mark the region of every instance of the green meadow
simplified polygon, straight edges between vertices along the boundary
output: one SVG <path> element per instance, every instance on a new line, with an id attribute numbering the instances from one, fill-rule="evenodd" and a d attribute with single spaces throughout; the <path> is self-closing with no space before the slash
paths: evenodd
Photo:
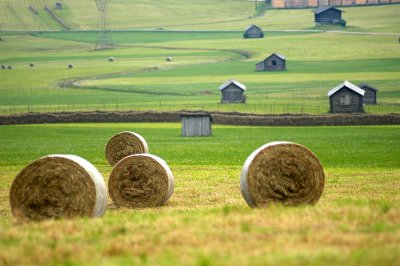
<path id="1" fill-rule="evenodd" d="M 400 240 L 400 190 L 399 126 L 323 127 L 269 127 L 213 126 L 213 136 L 198 138 L 180 138 L 180 123 L 139 123 L 135 124 L 70 124 L 0 126 L 0 209 L 0 247 L 0 264 L 6 265 L 216 265 L 397 265 L 400 261 L 398 244 Z M 29 162 L 47 154 L 64 153 L 80 155 L 95 164 L 107 181 L 111 168 L 104 159 L 105 144 L 114 134 L 125 130 L 133 130 L 145 137 L 149 145 L 150 152 L 163 158 L 170 166 L 175 178 L 175 191 L 166 206 L 152 209 L 134 209 L 116 208 L 110 200 L 104 217 L 95 219 L 52 220 L 44 222 L 14 225 L 8 201 L 9 188 L 14 177 Z M 317 205 L 294 207 L 272 206 L 266 209 L 250 209 L 240 195 L 239 178 L 242 165 L 251 152 L 263 144 L 275 140 L 285 140 L 297 142 L 310 148 L 320 160 L 325 169 L 326 181 L 324 192 Z"/>
<path id="2" fill-rule="evenodd" d="M 231 126 L 213 125 L 212 137 L 181 138 L 181 125 L 177 123 L 95 123 L 89 124 L 0 125 L 0 265 L 187 265 L 191 266 L 236 265 L 400 265 L 400 126 L 291 127 Z M 400 113 L 400 46 L 399 41 L 400 5 L 389 5 L 343 8 L 347 27 L 333 26 L 315 26 L 311 9 L 289 10 L 272 10 L 260 2 L 258 10 L 254 10 L 254 2 L 242 0 L 158 0 L 110 0 L 108 14 L 114 49 L 101 51 L 94 50 L 97 37 L 97 13 L 95 1 L 62 0 L 63 9 L 55 10 L 51 0 L 6 0 L 0 2 L 0 65 L 13 67 L 8 70 L 0 69 L 0 115 L 30 112 L 155 110 L 187 110 L 232 111 L 269 114 L 290 113 L 325 114 L 329 112 L 328 91 L 345 80 L 358 84 L 364 81 L 378 88 L 378 105 L 364 107 L 367 113 Z M 105 217 L 93 219 L 85 218 L 50 220 L 38 223 L 16 224 L 11 214 L 9 202 L 9 190 L 15 176 L 30 162 L 48 154 L 74 154 L 84 157 L 96 166 L 107 181 L 112 168 L 105 161 L 104 150 L 107 142 L 114 134 L 127 130 L 137 132 L 147 140 L 150 152 L 163 158 L 171 168 L 175 179 L 175 192 L 164 207 L 137 209 L 117 208 L 109 198 Z M 278 205 L 263 209 L 250 209 L 240 194 L 239 178 L 243 164 L 252 151 L 268 142 L 278 140 L 292 141 L 308 147 L 321 160 L 326 176 L 324 193 L 316 206 L 287 207 Z M 246 104 L 220 104 L 219 86 L 231 78 L 246 84 Z M 287 72 L 255 72 L 255 64 L 275 51 L 287 57 Z M 243 30 L 252 23 L 264 28 L 266 38 L 246 40 L 242 38 Z M 65 31 L 42 8 L 49 6 L 73 30 Z M 40 12 L 35 16 L 28 8 L 30 4 Z"/>
<path id="3" fill-rule="evenodd" d="M 365 106 L 365 111 L 371 113 L 398 113 L 400 106 L 400 53 L 398 39 L 399 5 L 344 8 L 349 27 L 344 28 L 337 26 L 319 28 L 314 26 L 311 10 L 267 10 L 258 17 L 241 16 L 243 20 L 228 23 L 227 16 L 236 10 L 243 12 L 255 12 L 244 0 L 225 5 L 227 11 L 218 23 L 212 21 L 213 13 L 206 15 L 200 12 L 209 12 L 206 6 L 198 10 L 199 17 L 195 16 L 187 26 L 190 30 L 176 26 L 155 28 L 142 22 L 153 23 L 149 13 L 145 12 L 133 24 L 130 17 L 118 16 L 111 10 L 120 4 L 110 3 L 110 25 L 120 25 L 111 34 L 115 49 L 95 52 L 97 32 L 80 30 L 94 28 L 88 26 L 72 27 L 73 31 L 25 31 L 32 28 L 15 28 L 22 31 L 0 32 L 0 65 L 11 65 L 13 70 L 0 70 L 0 114 L 27 112 L 113 110 L 184 110 L 235 111 L 257 113 L 301 113 L 320 114 L 329 112 L 328 91 L 345 80 L 358 84 L 364 81 L 378 88 L 378 106 Z M 220 93 L 217 87 L 229 79 L 236 79 L 247 86 L 246 96 L 247 104 L 220 104 Z M 287 72 L 255 72 L 255 64 L 274 52 L 279 52 L 287 58 Z M 61 12 L 69 12 L 68 19 L 75 19 L 75 25 L 84 25 L 92 19 L 89 15 L 84 22 L 78 23 L 82 19 L 75 9 L 88 9 L 94 17 L 97 12 L 85 4 L 72 1 Z M 253 22 L 265 28 L 265 39 L 242 39 L 243 29 Z M 186 15 L 169 17 L 172 25 L 180 25 L 187 14 L 186 9 L 195 9 L 195 2 L 178 7 Z M 137 6 L 122 1 L 128 11 L 136 10 Z M 203 14 L 211 24 L 201 24 Z M 123 24 L 135 25 L 134 30 L 128 29 Z M 112 22 L 118 18 L 127 18 L 124 22 Z M 282 31 L 282 27 L 293 29 L 298 31 Z M 108 62 L 108 57 L 114 57 L 116 62 Z M 67 64 L 74 64 L 74 69 L 68 69 Z M 173 62 L 167 62 L 166 57 L 171 57 Z M 222 8 L 213 3 L 215 10 Z M 169 6 L 161 4 L 158 8 Z M 11 7 L 15 4 L 11 3 L 6 6 Z M 4 29 L 8 24 L 1 24 Z M 301 21 L 308 21 L 307 25 Z"/>

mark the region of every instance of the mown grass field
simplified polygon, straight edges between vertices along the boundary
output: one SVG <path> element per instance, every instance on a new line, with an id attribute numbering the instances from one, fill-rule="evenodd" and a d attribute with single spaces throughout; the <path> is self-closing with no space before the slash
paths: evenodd
<path id="1" fill-rule="evenodd" d="M 306 20 L 312 24 L 312 13 L 308 10 L 269 10 L 261 17 L 226 23 L 199 25 L 201 18 L 207 18 L 212 23 L 213 13 L 205 15 L 212 6 L 218 12 L 223 5 L 228 10 L 220 19 L 228 19 L 230 11 L 250 12 L 252 7 L 246 0 L 228 4 L 223 1 L 211 1 L 209 6 L 198 9 L 198 16 L 185 24 L 191 31 L 113 31 L 112 36 L 116 48 L 108 51 L 94 51 L 97 33 L 93 31 L 21 32 L 1 32 L 3 40 L 0 44 L 0 64 L 11 65 L 13 70 L 0 70 L 0 110 L 1 114 L 24 112 L 109 110 L 176 110 L 189 109 L 217 111 L 234 111 L 258 113 L 325 113 L 329 111 L 328 91 L 344 80 L 348 80 L 356 84 L 366 82 L 379 88 L 378 106 L 366 106 L 365 111 L 372 113 L 386 113 L 399 112 L 400 104 L 400 53 L 398 39 L 399 11 L 400 5 L 346 8 L 348 28 L 334 27 L 328 28 L 339 32 L 298 32 L 270 31 L 277 29 L 292 29 L 293 24 L 297 25 L 294 29 L 307 30 L 316 28 L 301 23 Z M 218 87 L 231 77 L 247 85 L 247 104 L 221 105 Z M 255 72 L 255 64 L 274 52 L 283 53 L 287 59 L 287 71 L 279 73 L 265 73 Z M 264 27 L 266 38 L 254 40 L 243 40 L 241 31 L 252 22 Z M 92 19 L 88 16 L 85 21 L 78 20 L 77 10 L 91 10 L 86 3 L 71 1 L 62 12 L 69 12 L 68 19 L 76 18 L 76 25 L 83 25 Z M 186 15 L 166 16 L 172 24 L 182 23 L 190 8 L 194 9 L 196 2 L 180 5 L 176 1 L 176 11 Z M 136 28 L 153 29 L 150 25 L 142 25 L 139 21 L 163 25 L 162 19 L 152 20 L 147 15 L 158 13 L 152 10 L 135 17 Z M 115 6 L 126 4 L 125 12 L 136 10 L 136 6 L 123 1 Z M 123 30 L 132 20 L 114 22 Z M 13 13 L 4 9 L 0 20 Z M 167 13 L 173 9 L 161 3 L 157 8 L 165 8 Z M 343 34 L 349 31 L 359 31 L 366 34 Z M 3 5 L 11 7 L 17 2 L 9 1 Z M 117 60 L 111 63 L 106 60 L 112 55 Z M 115 16 L 110 3 L 110 19 Z M 6 24 L 1 24 L 3 29 L 14 29 Z M 172 57 L 174 62 L 166 62 L 166 57 Z M 74 69 L 67 69 L 67 64 L 74 64 Z M 387 35 L 375 35 L 376 31 Z M 34 69 L 28 66 L 34 62 Z"/>
<path id="2" fill-rule="evenodd" d="M 399 126 L 327 127 L 251 127 L 213 126 L 213 137 L 195 138 L 181 138 L 179 124 L 162 123 L 157 124 L 141 123 L 137 124 L 77 124 L 0 126 L 0 227 L 0 265 L 25 265 L 29 264 L 54 265 L 267 265 L 398 265 L 400 261 L 400 203 L 399 191 L 400 187 Z M 42 156 L 55 153 L 70 153 L 80 155 L 92 162 L 102 173 L 107 181 L 111 168 L 104 159 L 104 147 L 110 137 L 123 130 L 133 130 L 146 138 L 151 152 L 165 159 L 174 173 L 176 189 L 167 205 L 159 208 L 134 210 L 116 208 L 110 201 L 104 218 L 48 221 L 14 226 L 8 201 L 8 191 L 14 176 L 29 162 Z M 253 150 L 265 143 L 273 140 L 289 140 L 308 146 L 317 156 L 325 168 L 326 184 L 323 195 L 316 206 L 285 207 L 275 206 L 265 209 L 250 209 L 241 197 L 239 187 L 239 175 L 244 161 Z"/>

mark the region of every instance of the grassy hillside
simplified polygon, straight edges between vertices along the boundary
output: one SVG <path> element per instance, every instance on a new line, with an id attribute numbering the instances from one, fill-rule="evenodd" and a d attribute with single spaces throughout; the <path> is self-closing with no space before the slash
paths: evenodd
<path id="1" fill-rule="evenodd" d="M 5 265 L 234 265 L 395 265 L 400 263 L 399 251 L 400 231 L 400 202 L 399 191 L 400 166 L 398 158 L 400 126 L 330 127 L 249 127 L 213 126 L 213 137 L 195 138 L 180 138 L 180 124 L 133 124 L 74 124 L 7 126 L 0 127 L 0 245 L 0 264 Z M 176 188 L 166 207 L 139 209 L 116 208 L 110 201 L 105 216 L 100 219 L 82 219 L 50 221 L 20 225 L 13 224 L 8 201 L 9 188 L 14 177 L 27 163 L 41 156 L 53 153 L 73 153 L 84 157 L 96 165 L 107 180 L 111 169 L 104 159 L 104 147 L 110 137 L 123 130 L 133 130 L 146 138 L 151 152 L 165 159 L 174 173 Z M 326 183 L 323 195 L 316 206 L 287 207 L 275 206 L 265 209 L 250 209 L 240 195 L 239 186 L 239 175 L 244 161 L 252 151 L 266 142 L 276 140 L 289 140 L 305 145 L 313 151 L 323 164 L 326 176 Z"/>
<path id="2" fill-rule="evenodd" d="M 115 110 L 170 110 L 193 109 L 272 113 L 325 113 L 329 110 L 327 92 L 345 79 L 355 83 L 366 82 L 378 87 L 378 106 L 366 106 L 366 112 L 399 112 L 400 94 L 399 88 L 400 54 L 397 34 L 378 35 L 369 31 L 397 32 L 400 19 L 396 14 L 400 11 L 400 5 L 347 8 L 345 14 L 349 27 L 332 26 L 328 28 L 339 32 L 266 31 L 264 39 L 244 40 L 241 31 L 226 31 L 232 29 L 242 29 L 251 22 L 246 20 L 216 23 L 208 16 L 215 16 L 208 9 L 212 8 L 221 13 L 218 18 L 227 19 L 230 10 L 248 10 L 238 5 L 251 5 L 248 1 L 214 1 L 196 8 L 196 1 L 184 4 L 180 2 L 141 2 L 149 12 L 142 12 L 128 17 L 142 28 L 159 28 L 155 24 L 169 23 L 167 28 L 206 29 L 209 31 L 113 31 L 112 38 L 116 48 L 108 51 L 94 51 L 97 33 L 93 31 L 19 32 L 3 32 L 0 44 L 0 63 L 14 68 L 10 71 L 1 70 L 0 81 L 0 113 L 35 111 Z M 310 10 L 268 10 L 264 15 L 253 20 L 266 29 L 314 29 Z M 232 77 L 248 85 L 246 105 L 221 105 L 218 86 Z M 265 73 L 255 72 L 255 64 L 274 52 L 280 52 L 287 57 L 287 71 L 279 73 Z M 61 12 L 83 12 L 89 9 L 87 1 L 70 1 Z M 120 12 L 130 12 L 133 2 L 111 2 L 109 6 L 119 6 Z M 190 13 L 188 9 L 195 10 L 199 19 L 208 19 L 207 23 L 193 19 L 183 19 Z M 81 28 L 91 28 L 84 23 L 91 18 L 82 15 L 82 20 L 73 22 Z M 10 9 L 17 1 L 8 1 L 0 3 Z M 343 34 L 342 31 L 362 31 L 366 34 Z M 24 25 L 25 16 L 16 20 L 18 25 Z M 5 9 L 0 9 L 6 16 L 14 13 Z M 106 61 L 111 55 L 117 60 L 112 63 Z M 66 69 L 69 63 L 74 64 L 74 69 Z M 172 57 L 174 62 L 166 62 L 166 57 Z M 164 14 L 157 12 L 157 8 L 165 10 Z M 167 14 L 175 10 L 181 14 Z M 44 4 L 37 0 L 33 5 Z M 146 17 L 158 15 L 158 19 Z M 27 67 L 34 62 L 35 68 Z M 69 19 L 80 16 L 70 15 Z M 114 16 L 120 20 L 124 16 Z M 18 5 L 25 5 L 22 0 Z"/>
<path id="3" fill-rule="evenodd" d="M 181 0 L 172 1 L 168 0 L 140 0 L 136 1 L 122 0 L 118 1 L 110 0 L 108 9 L 109 25 L 110 29 L 181 29 L 190 30 L 194 29 L 211 30 L 242 30 L 250 24 L 257 24 L 266 30 L 309 29 L 315 29 L 312 9 L 290 10 L 268 10 L 260 16 L 255 17 L 254 2 L 246 0 L 193 0 L 189 1 Z M 97 30 L 98 11 L 94 1 L 82 1 L 76 0 L 62 1 L 64 8 L 60 10 L 54 9 L 54 0 L 7 0 L 0 2 L 0 30 L 58 30 L 62 28 L 44 10 L 44 6 L 48 6 L 71 28 L 75 30 Z M 344 30 L 349 31 L 360 31 L 391 32 L 398 33 L 399 18 L 398 16 L 400 5 L 387 5 L 385 6 L 359 7 L 352 7 L 340 8 L 346 13 L 342 14 L 348 25 Z M 28 8 L 30 4 L 39 10 L 39 15 L 34 15 Z"/>
<path id="4" fill-rule="evenodd" d="M 239 32 L 160 32 L 125 31 L 112 34 L 117 48 L 109 51 L 93 51 L 96 39 L 96 33 L 68 32 L 5 35 L 1 47 L 0 64 L 12 65 L 14 69 L 1 72 L 0 111 L 4 113 L 33 111 L 94 110 L 100 109 L 113 110 L 139 109 L 165 110 L 198 109 L 274 113 L 326 113 L 328 109 L 327 91 L 344 80 L 349 80 L 355 83 L 368 82 L 379 88 L 378 101 L 380 105 L 366 107 L 367 112 L 399 112 L 400 95 L 399 88 L 400 55 L 396 36 L 354 35 L 331 33 L 303 33 L 266 32 L 266 39 L 244 40 Z M 248 86 L 247 95 L 248 105 L 220 105 L 218 86 L 230 78 L 235 78 Z M 255 64 L 273 52 L 280 52 L 287 57 L 287 71 L 279 73 L 267 73 L 255 72 Z M 72 84 L 69 89 L 59 89 L 62 84 Z M 111 55 L 117 60 L 111 63 L 106 60 Z M 68 63 L 74 63 L 74 69 L 67 69 Z M 174 62 L 166 62 L 166 56 L 172 57 Z M 32 62 L 36 64 L 34 68 L 27 67 Z"/>
<path id="5" fill-rule="evenodd" d="M 179 0 L 172 1 L 168 0 L 161 0 L 157 1 L 147 0 L 132 1 L 126 0 L 115 1 L 111 0 L 109 3 L 108 13 L 110 28 L 115 29 L 147 28 L 152 29 L 168 27 L 179 27 L 183 25 L 216 23 L 238 19 L 246 19 L 254 13 L 254 4 L 250 2 L 246 1 L 218 0 L 220 1 L 206 0 L 193 0 L 191 1 Z M 45 5 L 50 6 L 63 21 L 73 29 L 77 29 L 84 30 L 97 28 L 98 11 L 94 1 L 82 1 L 78 0 L 60 1 L 63 5 L 64 9 L 58 10 L 54 9 L 54 1 L 48 0 L 9 0 L 0 2 L 0 29 L 15 30 L 33 30 L 58 29 L 46 17 L 45 11 L 43 9 Z M 39 11 L 39 16 L 35 15 L 28 10 L 29 5 L 35 6 Z"/>

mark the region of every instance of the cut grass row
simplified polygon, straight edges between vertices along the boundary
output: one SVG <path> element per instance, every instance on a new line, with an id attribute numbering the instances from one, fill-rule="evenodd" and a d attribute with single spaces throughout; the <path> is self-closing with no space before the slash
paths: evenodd
<path id="1" fill-rule="evenodd" d="M 158 124 L 144 123 L 134 124 L 76 124 L 5 126 L 0 127 L 0 228 L 0 263 L 5 264 L 31 264 L 52 265 L 57 264 L 84 265 L 234 265 L 324 265 L 328 264 L 365 265 L 397 265 L 400 261 L 398 243 L 400 239 L 400 200 L 398 192 L 400 188 L 399 139 L 400 126 L 328 127 L 253 127 L 213 126 L 213 137 L 199 138 L 180 138 L 180 124 L 162 123 Z M 12 222 L 8 200 L 8 192 L 13 178 L 21 168 L 32 160 L 51 153 L 73 153 L 83 156 L 96 165 L 107 179 L 111 169 L 106 163 L 103 152 L 105 144 L 112 135 L 123 130 L 134 130 L 146 138 L 151 152 L 164 158 L 174 172 L 176 189 L 167 206 L 154 209 L 119 209 L 110 203 L 103 219 L 82 219 L 49 221 L 16 226 Z M 295 141 L 309 147 L 321 160 L 326 172 L 326 186 L 320 202 L 315 206 L 288 207 L 272 206 L 267 209 L 253 210 L 247 207 L 239 192 L 239 175 L 242 164 L 251 151 L 268 141 L 285 140 Z"/>

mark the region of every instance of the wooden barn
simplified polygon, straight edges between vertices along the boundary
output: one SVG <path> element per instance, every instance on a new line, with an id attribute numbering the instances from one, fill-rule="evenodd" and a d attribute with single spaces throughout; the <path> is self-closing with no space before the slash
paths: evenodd
<path id="1" fill-rule="evenodd" d="M 277 53 L 273 53 L 262 61 L 256 64 L 256 71 L 282 71 L 286 70 L 286 58 L 282 55 Z"/>
<path id="2" fill-rule="evenodd" d="M 210 136 L 212 135 L 212 131 L 211 126 L 212 119 L 211 115 L 207 114 L 202 114 L 198 113 L 200 114 L 187 114 L 181 115 L 182 125 L 182 136 L 185 137 L 206 136 Z"/>
<path id="3" fill-rule="evenodd" d="M 235 80 L 229 80 L 223 84 L 219 87 L 220 92 L 221 90 L 221 103 L 244 103 L 245 101 L 245 97 L 244 93 L 246 89 L 246 86 L 239 82 Z"/>
<path id="4" fill-rule="evenodd" d="M 378 89 L 373 86 L 372 86 L 368 84 L 362 83 L 358 86 L 365 91 L 364 98 L 363 97 L 364 104 L 369 104 L 373 105 L 377 104 L 377 93 Z"/>
<path id="5" fill-rule="evenodd" d="M 365 91 L 357 86 L 347 81 L 343 82 L 328 92 L 328 95 L 330 99 L 330 112 L 335 113 L 343 113 L 360 112 L 364 112 L 363 105 L 363 98 Z"/>
<path id="6" fill-rule="evenodd" d="M 342 12 L 345 12 L 343 11 L 338 9 L 330 6 L 319 6 L 318 8 L 314 9 L 314 13 L 315 21 L 316 24 L 343 24 L 344 20 L 342 20 Z"/>
<path id="7" fill-rule="evenodd" d="M 243 38 L 247 39 L 248 38 L 262 38 L 264 37 L 264 33 L 263 33 L 262 29 L 257 26 L 253 24 L 254 25 L 250 25 L 247 29 L 246 27 L 245 31 L 243 35 Z"/>

